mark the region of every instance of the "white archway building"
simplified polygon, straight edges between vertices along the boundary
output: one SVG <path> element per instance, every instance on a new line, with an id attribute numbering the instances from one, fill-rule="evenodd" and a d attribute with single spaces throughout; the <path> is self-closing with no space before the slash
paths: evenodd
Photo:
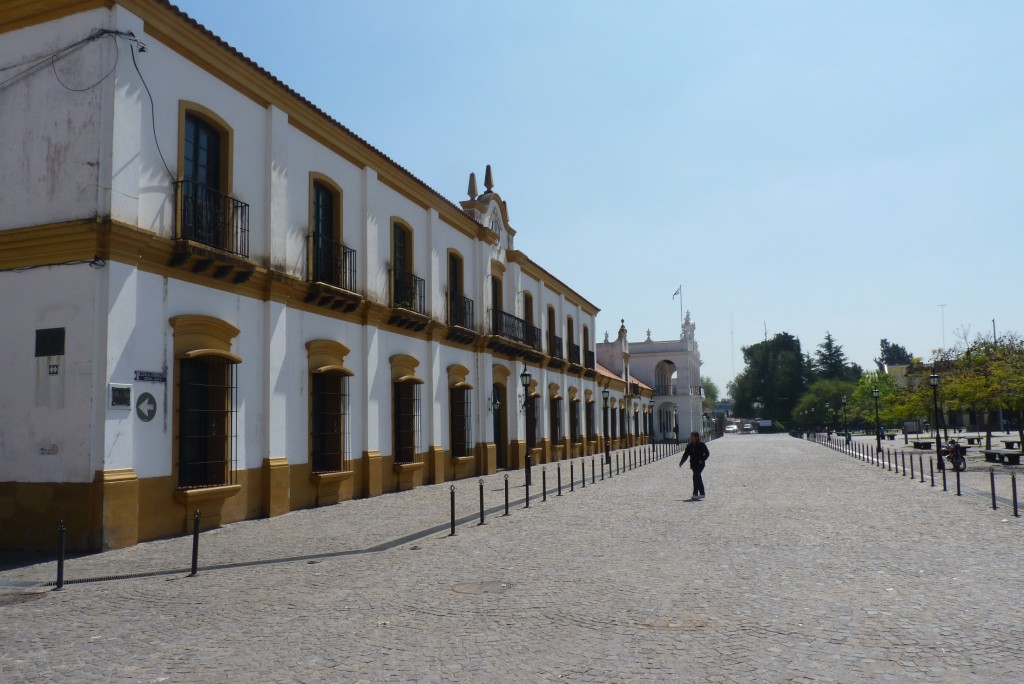
<path id="1" fill-rule="evenodd" d="M 655 396 L 653 438 L 658 441 L 675 439 L 678 420 L 678 436 L 684 440 L 690 431 L 706 432 L 702 414 L 702 394 L 700 384 L 701 361 L 698 346 L 694 338 L 695 326 L 687 312 L 681 327 L 679 340 L 652 341 L 649 330 L 645 341 L 630 343 L 627 339 L 627 331 L 623 321 L 616 340 L 610 342 L 606 332 L 605 341 L 597 344 L 597 358 L 599 363 L 622 377 L 633 376 L 654 388 Z"/>

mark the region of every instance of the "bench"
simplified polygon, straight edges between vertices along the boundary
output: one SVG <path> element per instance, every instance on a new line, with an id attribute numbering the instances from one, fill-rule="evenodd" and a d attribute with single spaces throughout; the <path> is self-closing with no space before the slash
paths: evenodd
<path id="1" fill-rule="evenodd" d="M 997 462 L 1004 463 L 1008 465 L 1020 465 L 1021 452 L 1007 449 L 992 449 L 990 450 L 982 450 L 987 462 Z"/>
<path id="2" fill-rule="evenodd" d="M 891 441 L 894 441 L 896 437 L 896 435 L 894 432 L 893 434 L 889 434 L 885 435 L 886 438 Z"/>
<path id="3" fill-rule="evenodd" d="M 967 437 L 966 439 L 968 444 L 971 445 L 980 445 L 981 439 L 981 437 Z"/>
<path id="4" fill-rule="evenodd" d="M 931 450 L 933 442 L 931 441 L 914 441 L 912 443 L 914 449 L 925 450 Z"/>
<path id="5" fill-rule="evenodd" d="M 1002 440 L 1004 444 L 1007 449 L 1014 449 L 1020 444 L 1020 440 Z"/>

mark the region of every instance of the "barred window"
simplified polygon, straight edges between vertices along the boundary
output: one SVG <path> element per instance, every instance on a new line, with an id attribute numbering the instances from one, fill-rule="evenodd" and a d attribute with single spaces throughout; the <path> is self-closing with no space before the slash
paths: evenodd
<path id="1" fill-rule="evenodd" d="M 562 397 L 550 398 L 550 427 L 551 439 L 553 443 L 561 442 L 562 436 Z"/>
<path id="2" fill-rule="evenodd" d="M 311 460 L 312 472 L 319 473 L 349 470 L 349 437 L 348 433 L 349 399 L 349 377 L 337 370 L 311 374 L 310 420 L 311 440 Z"/>
<path id="3" fill-rule="evenodd" d="M 198 356 L 179 360 L 178 429 L 178 487 L 183 488 L 211 487 L 233 483 L 236 463 L 236 448 L 235 363 L 217 356 Z"/>
<path id="4" fill-rule="evenodd" d="M 586 405 L 585 420 L 586 423 L 585 428 L 588 441 L 594 441 L 596 438 L 595 413 L 595 402 L 589 400 Z"/>
<path id="5" fill-rule="evenodd" d="M 396 463 L 411 463 L 415 461 L 416 450 L 420 439 L 420 384 L 413 381 L 403 381 L 393 383 L 393 437 L 394 457 Z"/>
<path id="6" fill-rule="evenodd" d="M 572 443 L 577 443 L 581 441 L 580 428 L 580 403 L 578 400 L 570 402 L 570 410 L 569 414 L 570 422 L 570 439 Z"/>
<path id="7" fill-rule="evenodd" d="M 617 413 L 617 409 L 612 408 L 614 409 L 610 409 L 610 415 L 609 419 L 611 430 L 611 437 L 613 440 L 618 438 L 618 428 Z"/>
<path id="8" fill-rule="evenodd" d="M 471 411 L 471 401 L 472 389 L 465 387 L 458 387 L 449 389 L 450 401 L 450 434 L 452 457 L 464 457 L 472 454 Z"/>

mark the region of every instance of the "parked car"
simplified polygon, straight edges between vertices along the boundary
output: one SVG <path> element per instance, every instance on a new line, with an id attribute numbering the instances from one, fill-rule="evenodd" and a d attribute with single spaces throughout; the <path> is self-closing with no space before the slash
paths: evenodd
<path id="1" fill-rule="evenodd" d="M 725 433 L 736 433 L 739 431 L 738 427 L 734 424 L 730 424 L 725 427 Z"/>
<path id="2" fill-rule="evenodd" d="M 748 423 L 742 425 L 742 432 L 745 433 L 749 433 L 753 431 L 752 425 Z"/>

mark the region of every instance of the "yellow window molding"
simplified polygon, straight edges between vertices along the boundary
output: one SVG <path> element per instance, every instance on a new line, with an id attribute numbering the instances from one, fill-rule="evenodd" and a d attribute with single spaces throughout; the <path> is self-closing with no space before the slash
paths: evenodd
<path id="1" fill-rule="evenodd" d="M 548 387 L 549 397 L 553 399 L 561 398 L 560 391 L 560 386 L 556 383 L 550 383 Z"/>
<path id="2" fill-rule="evenodd" d="M 392 382 L 401 382 L 410 381 L 422 384 L 424 381 L 416 375 L 416 369 L 419 365 L 419 361 L 410 355 L 402 354 L 396 354 L 389 358 L 392 375 Z"/>
<path id="3" fill-rule="evenodd" d="M 205 315 L 182 315 L 173 317 L 169 321 L 173 331 L 175 357 L 188 358 L 201 355 L 218 355 L 237 363 L 242 360 L 231 352 L 231 342 L 240 332 L 238 328 L 220 319 Z"/>
<path id="4" fill-rule="evenodd" d="M 333 340 L 317 339 L 306 343 L 308 366 L 309 371 L 313 373 L 321 373 L 334 371 L 351 376 L 355 374 L 345 367 L 344 361 L 350 350 L 339 342 Z"/>
<path id="5" fill-rule="evenodd" d="M 472 385 L 467 382 L 467 378 L 469 373 L 469 369 L 459 364 L 452 364 L 447 367 L 448 383 L 449 388 L 462 388 L 473 389 Z"/>
<path id="6" fill-rule="evenodd" d="M 494 364 L 492 367 L 492 372 L 493 382 L 499 384 L 503 384 L 507 386 L 511 374 L 511 370 L 505 366 Z"/>

